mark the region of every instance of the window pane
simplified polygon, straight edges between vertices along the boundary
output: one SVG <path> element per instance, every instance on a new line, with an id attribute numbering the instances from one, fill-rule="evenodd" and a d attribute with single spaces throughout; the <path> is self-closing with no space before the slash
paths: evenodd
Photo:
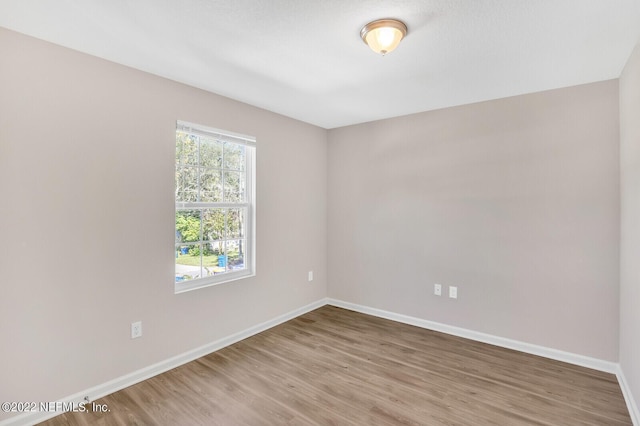
<path id="1" fill-rule="evenodd" d="M 203 241 L 210 243 L 219 240 L 223 240 L 225 237 L 225 213 L 224 209 L 203 209 Z M 219 252 L 223 252 L 223 246 L 218 247 Z M 209 245 L 211 250 L 215 249 L 214 245 Z"/>
<path id="2" fill-rule="evenodd" d="M 216 271 L 214 270 L 218 267 L 213 267 L 208 265 L 204 265 L 206 266 L 203 266 L 203 277 L 208 277 L 214 275 L 216 275 Z"/>
<path id="3" fill-rule="evenodd" d="M 207 259 L 207 270 L 209 275 L 214 275 L 221 274 L 226 272 L 226 258 L 224 248 L 225 242 L 215 242 L 216 249 Z"/>
<path id="4" fill-rule="evenodd" d="M 178 121 L 176 133 L 175 193 L 176 201 L 175 258 L 176 292 L 199 288 L 197 281 L 185 286 L 179 283 L 191 280 L 202 280 L 202 287 L 228 281 L 227 272 L 231 278 L 249 276 L 243 272 L 253 273 L 252 266 L 255 262 L 249 257 L 253 250 L 247 244 L 251 245 L 253 226 L 248 213 L 252 207 L 252 193 L 247 193 L 247 185 L 253 186 L 255 169 L 251 169 L 251 182 L 247 181 L 248 166 L 255 166 L 252 161 L 247 163 L 253 156 L 255 147 L 231 142 L 235 136 L 220 133 L 214 129 L 203 128 Z M 237 270 L 244 271 L 239 274 L 230 272 Z M 183 208 L 189 203 L 189 209 Z"/>
<path id="5" fill-rule="evenodd" d="M 245 146 L 226 142 L 228 143 L 224 143 L 224 168 L 231 170 L 236 170 L 240 171 L 245 169 Z"/>
<path id="6" fill-rule="evenodd" d="M 181 132 L 176 132 L 176 165 L 198 165 L 198 139 L 196 136 Z"/>
<path id="7" fill-rule="evenodd" d="M 227 270 L 235 270 L 244 269 L 244 251 L 246 244 L 245 240 L 231 240 L 226 242 L 226 246 L 227 264 L 226 266 Z"/>
<path id="8" fill-rule="evenodd" d="M 245 199 L 245 176 L 243 172 L 224 171 L 224 202 L 243 202 Z"/>
<path id="9" fill-rule="evenodd" d="M 220 268 L 219 265 L 220 256 L 224 253 L 224 242 L 220 241 L 218 242 L 214 242 L 206 243 L 206 247 L 203 252 L 203 271 L 205 276 L 210 276 L 225 272 L 224 268 Z"/>
<path id="10" fill-rule="evenodd" d="M 182 163 L 182 159 L 184 148 L 184 141 L 183 143 L 184 134 L 177 132 L 176 135 L 175 161 L 176 167 L 182 166 L 183 162 Z"/>
<path id="11" fill-rule="evenodd" d="M 240 238 L 244 237 L 245 215 L 246 209 L 229 209 L 227 216 L 227 222 L 228 238 Z"/>
<path id="12" fill-rule="evenodd" d="M 200 210 L 176 210 L 176 243 L 197 242 L 201 240 L 200 235 L 200 230 L 201 214 Z"/>
<path id="13" fill-rule="evenodd" d="M 201 186 L 200 201 L 205 202 L 219 202 L 223 200 L 222 187 L 222 174 L 220 170 L 210 169 L 201 169 Z"/>
<path id="14" fill-rule="evenodd" d="M 211 138 L 200 137 L 200 165 L 205 167 L 216 168 L 220 169 L 223 165 L 222 162 L 223 144 L 219 141 L 215 140 Z"/>
<path id="15" fill-rule="evenodd" d="M 201 261 L 201 243 L 183 244 L 176 244 L 175 282 L 180 282 L 200 278 L 202 274 Z"/>
<path id="16" fill-rule="evenodd" d="M 176 193 L 176 202 L 193 202 L 197 201 L 198 189 L 198 185 L 197 168 L 193 167 L 180 167 L 176 169 L 175 187 Z"/>

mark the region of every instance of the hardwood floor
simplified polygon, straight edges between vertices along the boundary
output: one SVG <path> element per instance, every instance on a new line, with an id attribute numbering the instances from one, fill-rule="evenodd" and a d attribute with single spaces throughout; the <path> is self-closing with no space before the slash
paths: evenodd
<path id="1" fill-rule="evenodd" d="M 614 375 L 472 341 L 329 306 L 328 305 L 209 355 L 96 401 L 108 405 L 108 413 L 66 413 L 41 424 L 50 425 L 394 425 L 632 425 L 620 388 Z"/>

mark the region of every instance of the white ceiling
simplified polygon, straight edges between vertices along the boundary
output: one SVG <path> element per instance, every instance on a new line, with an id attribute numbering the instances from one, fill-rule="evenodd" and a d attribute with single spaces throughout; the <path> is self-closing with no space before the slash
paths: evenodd
<path id="1" fill-rule="evenodd" d="M 417 112 L 598 81 L 617 78 L 640 35 L 640 0 L 174 0 L 0 0 L 0 26 L 184 83 L 326 128 L 332 128 Z M 359 38 L 359 29 L 369 21 L 387 17 L 399 18 L 407 24 L 409 33 L 397 50 L 384 57 L 374 54 Z"/>

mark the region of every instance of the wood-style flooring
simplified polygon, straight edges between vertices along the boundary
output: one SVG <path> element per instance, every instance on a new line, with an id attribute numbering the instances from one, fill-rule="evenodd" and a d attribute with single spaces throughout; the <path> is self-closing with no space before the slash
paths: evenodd
<path id="1" fill-rule="evenodd" d="M 108 413 L 66 413 L 47 421 L 45 425 L 413 425 L 632 425 L 618 382 L 614 375 L 443 334 L 330 306 L 325 306 L 206 356 L 96 401 L 109 407 Z"/>

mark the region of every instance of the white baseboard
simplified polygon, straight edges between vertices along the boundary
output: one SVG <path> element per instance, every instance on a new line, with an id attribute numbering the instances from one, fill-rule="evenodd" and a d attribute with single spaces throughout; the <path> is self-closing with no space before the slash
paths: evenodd
<path id="1" fill-rule="evenodd" d="M 614 374 L 616 374 L 634 426 L 640 426 L 640 413 L 619 364 L 514 340 L 391 312 L 330 298 L 325 298 L 312 303 L 232 335 L 131 373 L 67 397 L 59 401 L 66 404 L 82 404 L 86 395 L 92 401 L 172 369 L 218 350 L 328 304 L 366 314 L 452 335 L 544 357 Z M 23 414 L 1 421 L 0 426 L 16 426 L 31 425 L 48 419 L 62 413 L 58 412 L 39 412 Z"/>
<path id="2" fill-rule="evenodd" d="M 84 398 L 87 396 L 93 401 L 157 375 L 204 356 L 297 317 L 327 304 L 327 299 L 322 299 L 242 331 L 147 367 L 67 397 L 60 401 L 68 406 L 80 404 L 85 402 Z M 17 426 L 32 425 L 56 416 L 63 412 L 36 412 L 32 413 L 26 413 L 0 421 L 0 426 Z"/>
<path id="3" fill-rule="evenodd" d="M 329 299 L 327 303 L 334 306 L 343 308 L 423 328 L 498 346 L 544 357 L 614 374 L 618 371 L 619 364 L 612 362 L 597 359 L 545 347 L 483 333 L 422 319 L 404 315 L 334 299 Z"/>
<path id="4" fill-rule="evenodd" d="M 622 369 L 619 365 L 616 374 L 620 386 L 634 426 L 640 426 L 640 411 L 638 406 L 633 398 L 631 390 L 625 377 Z"/>
<path id="5" fill-rule="evenodd" d="M 327 304 L 338 307 L 423 328 L 498 346 L 573 364 L 609 373 L 616 375 L 634 426 L 640 426 L 640 413 L 621 369 L 620 364 L 563 351 L 487 334 L 444 324 L 382 310 L 339 300 L 329 298 Z"/>

